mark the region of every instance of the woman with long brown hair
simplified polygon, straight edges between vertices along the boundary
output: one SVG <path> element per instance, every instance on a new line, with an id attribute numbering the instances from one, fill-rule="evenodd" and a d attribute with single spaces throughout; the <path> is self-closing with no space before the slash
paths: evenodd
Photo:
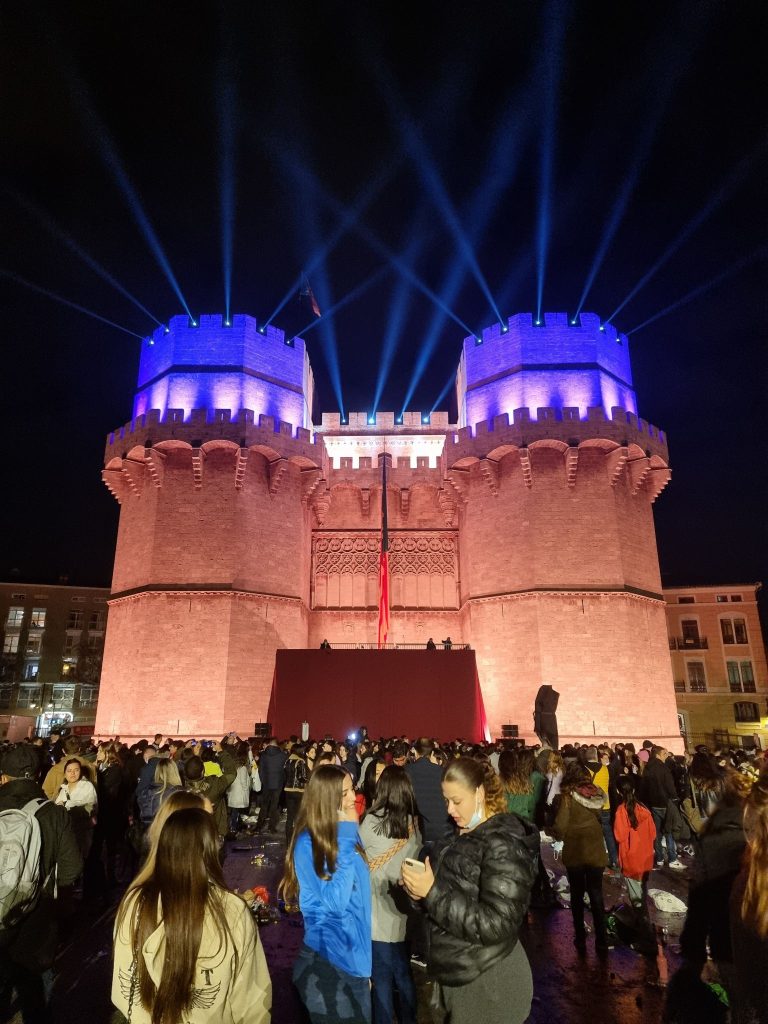
<path id="1" fill-rule="evenodd" d="M 404 859 L 416 857 L 422 845 L 418 824 L 416 803 L 412 784 L 404 768 L 391 765 L 383 769 L 379 779 L 373 804 L 361 823 L 360 836 L 369 862 L 372 900 L 372 987 L 374 1024 L 391 1024 L 394 1012 L 394 994 L 398 995 L 398 1024 L 416 1024 L 417 1014 L 416 992 L 410 968 L 406 934 L 408 903 L 402 888 L 397 887 Z"/>
<path id="2" fill-rule="evenodd" d="M 159 835 L 154 865 L 131 884 L 119 908 L 114 933 L 114 956 L 112 1002 L 131 1024 L 231 1024 L 269 1024 L 271 1013 L 271 984 L 264 955 L 253 919 L 244 901 L 226 890 L 218 855 L 218 836 L 212 815 L 199 806 L 170 813 Z"/>
<path id="3" fill-rule="evenodd" d="M 517 937 L 528 906 L 540 837 L 534 826 L 506 810 L 506 799 L 500 781 L 490 764 L 466 756 L 450 761 L 443 775 L 442 789 L 448 812 L 458 829 L 454 837 L 436 845 L 421 871 L 404 864 L 401 877 L 411 898 L 420 902 L 427 918 L 430 940 L 426 967 L 438 985 L 441 1003 L 451 1024 L 522 1024 L 529 1015 L 533 992 L 530 965 Z"/>
<path id="4" fill-rule="evenodd" d="M 293 980 L 312 1022 L 371 1022 L 370 980 L 371 974 L 371 896 L 369 870 L 359 838 L 354 786 L 348 772 L 332 764 L 320 764 L 314 769 L 307 785 L 286 855 L 285 871 L 279 890 L 288 905 L 297 899 L 304 918 L 304 942 L 294 966 Z"/>

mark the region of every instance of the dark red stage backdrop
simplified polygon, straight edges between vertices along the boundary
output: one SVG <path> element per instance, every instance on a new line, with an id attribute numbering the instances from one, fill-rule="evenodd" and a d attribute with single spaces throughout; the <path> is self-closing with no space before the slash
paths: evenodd
<path id="1" fill-rule="evenodd" d="M 474 652 L 470 650 L 300 650 L 285 649 L 276 651 L 276 666 L 268 716 L 274 734 L 282 738 L 301 732 L 301 722 L 307 721 L 313 739 L 328 734 L 342 739 L 365 725 L 372 737 L 406 735 L 410 738 L 428 736 L 445 741 L 460 737 L 474 741 L 483 740 L 487 729 Z"/>

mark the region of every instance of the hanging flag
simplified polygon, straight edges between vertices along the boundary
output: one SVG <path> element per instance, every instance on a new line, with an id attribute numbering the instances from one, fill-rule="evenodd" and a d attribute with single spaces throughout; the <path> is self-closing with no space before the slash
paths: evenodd
<path id="1" fill-rule="evenodd" d="M 381 513 L 381 544 L 379 566 L 379 606 L 378 629 L 378 647 L 381 648 L 386 645 L 390 622 L 389 577 L 388 554 L 389 547 L 387 505 L 386 460 L 386 455 L 382 460 L 382 490 Z"/>
<path id="2" fill-rule="evenodd" d="M 318 304 L 305 273 L 302 272 L 300 294 L 300 298 L 307 300 L 314 315 L 319 318 L 322 315 Z"/>

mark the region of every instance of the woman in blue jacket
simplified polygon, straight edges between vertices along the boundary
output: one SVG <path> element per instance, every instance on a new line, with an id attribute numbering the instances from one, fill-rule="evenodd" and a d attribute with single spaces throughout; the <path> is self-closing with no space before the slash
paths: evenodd
<path id="1" fill-rule="evenodd" d="M 286 857 L 286 871 L 279 888 L 286 902 L 298 900 L 304 919 L 304 942 L 294 966 L 293 980 L 312 1022 L 371 1022 L 370 978 L 371 974 L 371 898 L 369 870 L 359 838 L 354 789 L 350 775 L 337 766 L 324 764 L 314 770 L 307 785 Z"/>

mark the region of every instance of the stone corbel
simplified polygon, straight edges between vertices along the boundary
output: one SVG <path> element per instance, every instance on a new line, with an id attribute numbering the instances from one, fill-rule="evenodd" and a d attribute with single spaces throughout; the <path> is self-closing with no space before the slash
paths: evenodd
<path id="1" fill-rule="evenodd" d="M 122 473 L 128 488 L 134 495 L 139 496 L 142 490 L 146 463 L 127 458 L 122 461 Z"/>
<path id="2" fill-rule="evenodd" d="M 629 463 L 629 470 L 631 486 L 631 493 L 634 497 L 643 486 L 651 471 L 650 459 L 646 457 L 635 459 Z"/>
<path id="3" fill-rule="evenodd" d="M 579 451 L 578 447 L 570 446 L 565 453 L 565 463 L 567 484 L 570 489 L 575 487 L 579 456 Z"/>
<path id="4" fill-rule="evenodd" d="M 198 491 L 202 489 L 203 477 L 203 465 L 205 458 L 205 454 L 202 448 L 194 448 L 192 451 L 192 467 L 193 473 L 194 489 Z"/>
<path id="5" fill-rule="evenodd" d="M 667 466 L 651 469 L 648 479 L 647 488 L 651 503 L 655 501 L 671 479 L 671 471 Z"/>
<path id="6" fill-rule="evenodd" d="M 625 468 L 628 458 L 628 448 L 624 446 L 611 451 L 608 455 L 607 459 L 608 473 L 611 486 L 615 488 Z"/>
<path id="7" fill-rule="evenodd" d="M 127 487 L 127 483 L 121 469 L 106 469 L 102 471 L 102 480 L 120 505 L 126 497 Z"/>
<path id="8" fill-rule="evenodd" d="M 329 489 L 325 488 L 324 490 L 318 492 L 312 501 L 311 505 L 317 522 L 319 526 L 323 525 L 326 516 L 331 502 L 331 493 Z"/>
<path id="9" fill-rule="evenodd" d="M 499 469 L 498 464 L 494 461 L 485 458 L 480 461 L 480 473 L 487 484 L 494 497 L 498 496 L 499 490 Z"/>
<path id="10" fill-rule="evenodd" d="M 407 519 L 409 514 L 410 502 L 411 495 L 410 488 L 401 488 L 399 493 L 400 495 L 400 512 L 403 519 Z"/>
<path id="11" fill-rule="evenodd" d="M 446 479 L 455 492 L 457 497 L 461 503 L 465 503 L 468 498 L 470 487 L 469 470 L 465 469 L 454 469 L 449 470 L 446 475 Z"/>
<path id="12" fill-rule="evenodd" d="M 288 460 L 284 458 L 280 458 L 268 463 L 269 487 L 269 493 L 273 498 L 276 494 L 288 467 Z"/>
<path id="13" fill-rule="evenodd" d="M 237 451 L 235 466 L 235 489 L 238 491 L 242 490 L 244 484 L 244 480 L 250 449 L 242 447 Z"/>
<path id="14" fill-rule="evenodd" d="M 453 528 L 457 509 L 457 504 L 455 500 L 446 488 L 440 488 L 437 493 L 438 503 L 445 520 L 446 526 Z"/>
<path id="15" fill-rule="evenodd" d="M 519 456 L 524 483 L 527 488 L 532 488 L 532 467 L 529 448 L 525 447 L 519 449 Z"/>
<path id="16" fill-rule="evenodd" d="M 313 495 L 320 485 L 326 482 L 320 469 L 316 468 L 306 469 L 301 471 L 302 499 L 303 503 L 310 503 Z"/>
<path id="17" fill-rule="evenodd" d="M 146 452 L 146 463 L 150 478 L 156 488 L 160 488 L 163 484 L 165 455 L 154 448 L 149 448 Z"/>

